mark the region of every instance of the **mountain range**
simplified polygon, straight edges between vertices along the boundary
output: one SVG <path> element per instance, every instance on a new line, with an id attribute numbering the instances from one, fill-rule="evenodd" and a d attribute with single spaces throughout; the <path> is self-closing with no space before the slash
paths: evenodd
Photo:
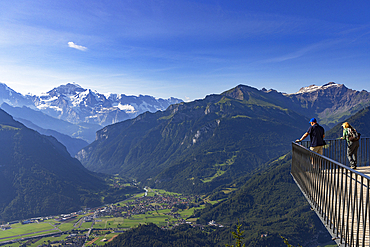
<path id="1" fill-rule="evenodd" d="M 113 174 L 118 173 L 133 177 L 140 181 L 145 182 L 153 186 L 185 192 L 206 192 L 226 183 L 268 161 L 289 151 L 291 147 L 289 141 L 301 135 L 308 126 L 308 119 L 304 116 L 275 104 L 266 97 L 266 93 L 251 87 L 241 85 L 220 95 L 211 95 L 202 100 L 172 105 L 167 110 L 154 113 L 145 113 L 133 119 L 108 126 L 97 132 L 97 140 L 80 151 L 76 156 L 84 166 L 93 171 Z"/>
<path id="2" fill-rule="evenodd" d="M 74 137 L 83 139 L 91 143 L 95 138 L 95 131 L 107 125 L 135 117 L 142 113 L 147 111 L 154 112 L 160 110 L 164 110 L 171 104 L 182 102 L 182 100 L 172 97 L 168 99 L 155 98 L 147 95 L 131 96 L 113 93 L 105 94 L 89 89 L 85 89 L 74 83 L 69 83 L 55 88 L 39 96 L 29 94 L 25 95 L 16 92 L 4 84 L 0 82 L 0 105 L 4 103 L 8 104 L 7 109 L 11 107 L 24 108 L 23 111 L 31 112 L 30 114 L 12 115 L 20 119 L 24 119 L 32 122 L 36 125 L 34 114 L 30 110 L 38 111 L 54 118 L 61 120 L 65 123 L 75 124 L 77 130 L 72 133 L 64 132 L 53 128 L 51 121 L 55 122 L 55 120 L 39 121 L 38 126 L 45 129 L 51 129 Z"/>
<path id="3" fill-rule="evenodd" d="M 334 83 L 329 83 L 322 86 L 309 86 L 294 94 L 283 94 L 274 90 L 258 89 L 243 85 L 238 86 L 219 95 L 210 95 L 203 99 L 190 102 L 172 105 L 165 110 L 154 113 L 145 113 L 133 119 L 107 126 L 97 132 L 96 140 L 91 144 L 80 151 L 76 156 L 84 166 L 93 171 L 113 174 L 118 173 L 133 177 L 152 186 L 166 188 L 177 189 L 182 192 L 203 192 L 211 190 L 222 184 L 226 183 L 268 161 L 290 150 L 290 142 L 303 134 L 309 128 L 308 121 L 310 117 L 317 117 L 321 125 L 328 126 L 344 120 L 346 116 L 350 115 L 370 104 L 370 93 L 351 90 L 342 85 Z"/>
<path id="4" fill-rule="evenodd" d="M 362 109 L 370 105 L 370 93 L 365 90 L 359 91 L 348 89 L 345 85 L 332 82 L 330 82 L 321 86 L 312 85 L 307 87 L 302 87 L 298 92 L 291 94 L 280 93 L 275 90 L 263 90 L 273 98 L 277 104 L 288 109 L 298 112 L 310 118 L 314 117 L 318 119 L 319 123 L 328 129 L 343 121 Z"/>
<path id="5" fill-rule="evenodd" d="M 133 96 L 129 96 L 122 94 L 102 94 L 90 89 L 85 89 L 76 84 L 67 83 L 49 91 L 46 94 L 36 98 L 33 102 L 36 107 L 43 112 L 51 116 L 73 123 L 89 123 L 98 124 L 102 126 L 118 122 L 135 117 L 146 111 L 153 112 L 166 109 L 171 104 L 182 102 L 182 100 L 174 98 L 164 99 L 157 99 L 151 96 L 145 95 Z"/>
<path id="6" fill-rule="evenodd" d="M 179 103 L 184 101 L 171 97 L 167 99 L 157 99 L 151 96 L 129 96 L 122 94 L 103 94 L 91 89 L 85 89 L 75 83 L 69 83 L 55 88 L 39 96 L 33 95 L 23 95 L 0 83 L 0 106 L 19 121 L 25 124 L 30 124 L 30 122 L 38 127 L 46 130 L 50 129 L 72 137 L 82 139 L 90 143 L 96 139 L 95 132 L 107 125 L 134 118 L 144 112 L 155 112 L 159 110 L 164 111 L 169 105 Z M 321 86 L 313 85 L 301 88 L 297 93 L 290 94 L 282 93 L 272 89 L 268 90 L 264 89 L 260 90 L 265 93 L 265 97 L 269 98 L 273 104 L 298 112 L 310 118 L 315 117 L 319 120 L 320 124 L 329 128 L 351 116 L 363 108 L 370 105 L 370 93 L 364 90 L 358 91 L 349 89 L 342 84 L 331 82 Z"/>

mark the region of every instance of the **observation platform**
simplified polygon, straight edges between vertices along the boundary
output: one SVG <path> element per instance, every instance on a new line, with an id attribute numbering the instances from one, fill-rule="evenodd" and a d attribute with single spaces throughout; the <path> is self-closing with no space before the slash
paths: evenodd
<path id="1" fill-rule="evenodd" d="M 323 155 L 318 154 L 308 149 L 310 142 L 292 143 L 292 164 L 291 173 L 294 180 L 304 195 L 311 206 L 331 234 L 334 241 L 340 246 L 370 246 L 370 142 L 370 138 L 361 138 L 358 153 L 358 164 L 355 170 L 350 168 L 347 156 L 347 144 L 345 140 L 325 140 L 327 144 L 324 149 Z"/>

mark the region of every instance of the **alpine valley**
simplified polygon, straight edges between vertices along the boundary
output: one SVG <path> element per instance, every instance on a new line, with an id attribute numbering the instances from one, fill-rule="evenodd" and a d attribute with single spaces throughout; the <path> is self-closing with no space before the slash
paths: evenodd
<path id="1" fill-rule="evenodd" d="M 10 89 L 4 84 L 0 84 L 0 101 L 4 110 L 0 110 L 0 217 L 0 221 L 36 215 L 45 215 L 78 209 L 83 206 L 100 205 L 110 201 L 118 201 L 137 189 L 133 187 L 113 189 L 104 179 L 112 175 L 135 179 L 141 188 L 145 186 L 175 192 L 200 196 L 209 200 L 221 200 L 213 205 L 207 203 L 204 209 L 196 210 L 189 218 L 195 218 L 198 224 L 204 225 L 213 220 L 225 226 L 205 232 L 185 225 L 164 230 L 152 224 L 142 225 L 115 238 L 108 246 L 224 246 L 233 242 L 231 232 L 239 221 L 245 234 L 246 246 L 285 246 L 280 235 L 304 246 L 312 246 L 331 241 L 330 236 L 295 184 L 290 174 L 291 156 L 291 142 L 300 137 L 309 128 L 309 118 L 316 117 L 325 128 L 329 137 L 337 139 L 341 123 L 348 119 L 364 136 L 369 133 L 366 123 L 369 118 L 370 92 L 351 90 L 343 85 L 331 82 L 322 86 L 310 86 L 301 88 L 297 93 L 291 94 L 239 85 L 220 94 L 207 95 L 204 99 L 187 102 L 173 98 L 163 100 L 148 96 L 103 95 L 75 84 L 62 85 L 41 96 L 22 95 Z M 57 131 L 71 138 L 62 145 L 60 140 L 50 130 Z M 73 138 L 85 139 L 86 143 L 77 143 Z M 93 130 L 97 130 L 95 139 L 90 138 Z M 73 159 L 71 153 L 77 155 Z"/>

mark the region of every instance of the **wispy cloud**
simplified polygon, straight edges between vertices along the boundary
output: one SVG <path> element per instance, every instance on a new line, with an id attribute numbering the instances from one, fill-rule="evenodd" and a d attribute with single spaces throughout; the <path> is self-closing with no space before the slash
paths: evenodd
<path id="1" fill-rule="evenodd" d="M 296 59 L 306 55 L 307 54 L 311 53 L 316 53 L 321 51 L 326 50 L 332 47 L 335 47 L 346 42 L 349 42 L 344 39 L 335 39 L 331 40 L 324 40 L 320 42 L 309 45 L 298 50 L 287 54 L 260 61 L 262 63 L 272 63 L 283 62 L 289 60 Z"/>
<path id="2" fill-rule="evenodd" d="M 83 51 L 86 51 L 87 49 L 88 48 L 80 45 L 78 45 L 73 42 L 68 42 L 68 46 L 75 49 Z"/>

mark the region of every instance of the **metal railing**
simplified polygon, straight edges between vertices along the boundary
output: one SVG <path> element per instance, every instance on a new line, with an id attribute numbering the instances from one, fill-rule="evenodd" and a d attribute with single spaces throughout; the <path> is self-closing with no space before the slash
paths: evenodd
<path id="1" fill-rule="evenodd" d="M 326 147 L 325 145 L 323 152 L 324 150 L 323 156 L 324 156 L 345 165 L 349 166 L 349 161 L 347 157 L 347 142 L 344 140 L 338 139 L 335 139 L 331 140 L 325 140 L 326 142 Z M 370 164 L 369 160 L 370 158 L 370 152 L 369 154 L 370 148 L 370 138 L 362 138 L 359 140 L 360 144 L 357 154 L 358 154 L 358 159 L 357 166 L 369 166 Z M 310 141 L 303 141 L 300 144 L 308 149 L 310 145 Z"/>
<path id="2" fill-rule="evenodd" d="M 347 149 L 347 145 L 345 140 L 326 140 L 327 144 L 324 149 L 324 155 L 317 154 L 308 149 L 308 144 L 305 142 L 298 144 L 292 142 L 292 164 L 291 173 L 296 183 L 308 201 L 328 230 L 332 236 L 334 241 L 340 246 L 370 246 L 370 177 L 357 170 L 349 169 L 346 155 Z M 369 142 L 369 138 L 362 138 L 358 154 L 358 167 L 363 168 L 370 165 L 369 160 L 370 155 Z"/>

